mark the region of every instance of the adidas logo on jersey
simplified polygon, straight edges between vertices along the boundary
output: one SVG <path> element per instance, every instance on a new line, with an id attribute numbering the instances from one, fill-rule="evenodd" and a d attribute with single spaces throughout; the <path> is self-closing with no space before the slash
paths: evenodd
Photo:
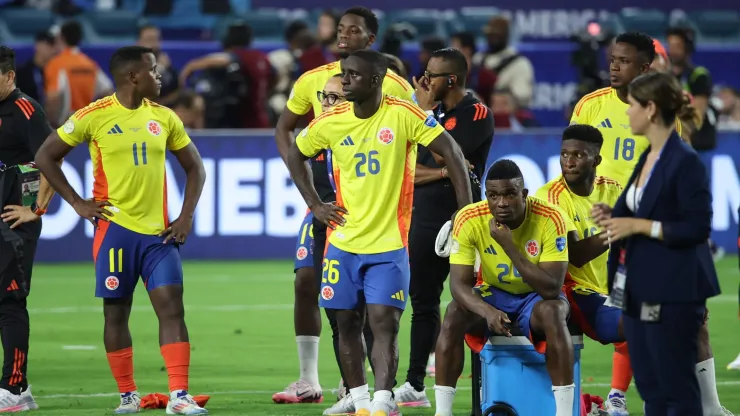
<path id="1" fill-rule="evenodd" d="M 578 214 L 576 214 L 574 220 L 574 221 L 579 222 L 580 222 L 580 218 L 579 218 Z"/>
<path id="2" fill-rule="evenodd" d="M 111 134 L 115 135 L 118 134 L 122 134 L 123 132 L 119 126 L 117 125 L 119 124 L 115 124 L 114 127 L 109 130 L 107 134 Z"/>
<path id="3" fill-rule="evenodd" d="M 493 245 L 490 245 L 483 251 L 488 254 L 497 255 L 497 253 Z"/>
<path id="4" fill-rule="evenodd" d="M 404 301 L 404 295 L 403 290 L 401 290 L 392 295 L 391 298 L 395 300 Z"/>
<path id="5" fill-rule="evenodd" d="M 348 137 L 341 142 L 341 146 L 350 146 L 354 145 L 354 143 L 350 136 L 346 136 Z"/>
<path id="6" fill-rule="evenodd" d="M 612 125 L 609 119 L 608 118 L 606 119 L 600 123 L 600 126 L 604 128 L 612 128 Z"/>

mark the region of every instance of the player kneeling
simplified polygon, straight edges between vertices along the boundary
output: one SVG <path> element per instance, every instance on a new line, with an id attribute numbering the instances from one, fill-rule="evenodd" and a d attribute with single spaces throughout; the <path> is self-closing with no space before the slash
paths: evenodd
<path id="1" fill-rule="evenodd" d="M 572 415 L 574 396 L 573 368 L 575 355 L 566 322 L 570 308 L 561 290 L 568 265 L 567 222 L 559 209 L 543 201 L 528 196 L 520 169 L 511 160 L 500 160 L 491 167 L 486 178 L 486 201 L 469 205 L 457 213 L 453 228 L 450 285 L 453 299 L 446 312 L 436 347 L 436 382 L 435 389 L 437 416 L 451 416 L 456 382 L 463 370 L 464 358 L 464 337 L 472 322 L 484 319 L 489 331 L 510 336 L 510 325 L 512 320 L 534 344 L 537 350 L 546 355 L 547 367 L 552 380 L 558 416 Z M 477 285 L 474 273 L 476 251 L 480 253 L 482 282 Z"/>

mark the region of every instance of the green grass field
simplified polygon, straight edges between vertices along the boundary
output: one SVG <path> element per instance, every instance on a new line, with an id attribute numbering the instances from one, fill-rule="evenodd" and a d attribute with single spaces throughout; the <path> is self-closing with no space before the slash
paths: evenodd
<path id="1" fill-rule="evenodd" d="M 325 405 L 273 405 L 270 396 L 296 379 L 298 362 L 293 330 L 293 282 L 292 265 L 288 262 L 189 262 L 185 264 L 187 321 L 193 349 L 190 387 L 192 394 L 208 394 L 212 396 L 207 408 L 215 415 L 320 415 L 327 403 L 335 401 L 334 392 L 339 378 L 332 352 L 328 324 L 324 325 L 324 338 L 321 345 L 320 374 L 325 393 Z M 38 265 L 34 271 L 32 295 L 29 300 L 32 333 L 29 367 L 29 377 L 40 408 L 36 415 L 108 415 L 118 403 L 116 386 L 109 370 L 102 342 L 103 319 L 101 301 L 94 297 L 93 267 L 90 263 L 70 265 Z M 738 283 L 737 258 L 731 257 L 718 264 L 724 294 L 710 302 L 711 312 L 710 330 L 716 359 L 719 394 L 724 406 L 740 414 L 740 372 L 729 372 L 724 368 L 740 351 L 740 326 L 738 322 L 737 287 Z M 141 394 L 167 391 L 167 377 L 159 351 L 156 319 L 143 288 L 140 284 L 130 322 L 134 342 L 135 376 Z M 605 396 L 609 389 L 612 349 L 589 341 L 583 353 L 582 374 L 584 392 Z M 399 376 L 405 377 L 409 348 L 409 310 L 405 313 L 401 331 Z M 470 408 L 470 379 L 461 380 L 455 410 L 466 416 Z M 642 404 L 632 386 L 629 393 L 630 407 L 635 415 L 641 414 Z M 433 409 L 410 410 L 403 415 L 433 415 Z M 427 391 L 433 401 L 433 390 Z M 148 411 L 164 414 L 164 410 Z M 435 382 L 428 378 L 427 386 Z"/>

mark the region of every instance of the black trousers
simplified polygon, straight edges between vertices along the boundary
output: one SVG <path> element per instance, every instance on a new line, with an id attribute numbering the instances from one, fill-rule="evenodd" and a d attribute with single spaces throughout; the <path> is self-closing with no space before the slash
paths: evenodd
<path id="1" fill-rule="evenodd" d="M 698 356 L 698 334 L 703 322 L 705 303 L 700 303 L 668 304 L 661 305 L 660 320 L 654 323 L 641 321 L 639 315 L 629 314 L 623 315 L 623 323 L 636 386 L 640 395 L 645 403 L 645 416 L 691 416 L 702 415 L 702 407 L 699 386 L 695 371 L 695 366 Z"/>
<path id="2" fill-rule="evenodd" d="M 427 226 L 413 222 L 409 234 L 410 281 L 409 294 L 412 307 L 410 353 L 409 366 L 406 380 L 418 391 L 423 390 L 427 363 L 430 353 L 434 351 L 441 324 L 440 313 L 440 300 L 444 287 L 444 283 L 450 271 L 449 259 L 437 256 L 434 247 L 435 241 L 441 227 Z"/>
<path id="3" fill-rule="evenodd" d="M 12 247 L 9 243 L 0 240 L 0 337 L 2 341 L 4 355 L 0 387 L 13 393 L 18 394 L 27 387 L 27 356 L 29 348 L 29 339 L 30 327 L 26 299 L 17 299 L 12 292 L 18 288 L 17 278 L 19 274 L 16 257 Z M 30 285 L 34 258 L 37 244 L 36 240 L 24 240 L 23 249 L 23 263 L 24 277 L 30 291 Z"/>
<path id="4" fill-rule="evenodd" d="M 320 288 L 323 271 L 323 264 L 324 252 L 327 242 L 327 229 L 325 225 L 319 222 L 314 219 L 312 226 L 313 227 L 314 249 L 313 255 L 314 269 L 316 273 L 316 279 L 317 289 Z M 325 309 L 326 316 L 329 321 L 332 334 L 333 347 L 337 364 L 340 372 L 340 376 L 344 381 L 344 375 L 340 359 L 339 344 L 339 332 L 336 317 L 336 310 L 332 309 Z M 374 338 L 367 319 L 363 331 L 368 357 L 372 357 L 372 349 Z M 368 359 L 372 368 L 373 366 L 372 360 Z"/>

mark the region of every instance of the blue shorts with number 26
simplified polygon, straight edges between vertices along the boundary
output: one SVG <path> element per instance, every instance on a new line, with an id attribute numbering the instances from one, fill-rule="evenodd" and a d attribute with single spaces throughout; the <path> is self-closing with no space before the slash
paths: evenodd
<path id="1" fill-rule="evenodd" d="M 356 254 L 343 251 L 329 243 L 323 262 L 320 306 L 324 308 L 345 310 L 353 309 L 363 304 L 378 304 L 391 306 L 404 310 L 407 302 L 410 274 L 408 253 L 406 248 L 378 254 Z"/>

